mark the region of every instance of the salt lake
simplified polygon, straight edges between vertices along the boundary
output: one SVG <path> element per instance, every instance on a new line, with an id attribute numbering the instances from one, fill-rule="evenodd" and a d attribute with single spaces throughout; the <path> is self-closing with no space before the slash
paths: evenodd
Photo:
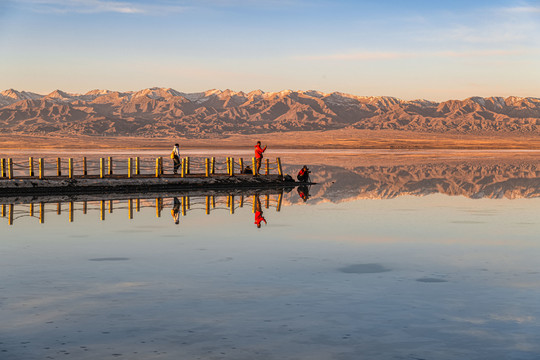
<path id="1" fill-rule="evenodd" d="M 158 199 L 139 194 L 136 201 L 106 198 L 69 203 L 45 202 L 41 223 L 38 198 L 33 206 L 28 203 L 14 203 L 12 225 L 8 223 L 9 200 L 1 200 L 5 207 L 0 218 L 0 359 L 5 360 L 66 359 L 540 359 L 540 217 L 540 191 L 539 152 L 383 151 L 282 151 L 267 156 L 281 156 L 287 172 L 294 175 L 301 165 L 309 165 L 316 185 L 306 188 L 207 197 L 164 194 Z M 259 201 L 264 219 L 258 228 L 254 204 Z M 234 156 L 252 156 L 239 150 Z M 191 156 L 202 155 L 192 149 Z"/>

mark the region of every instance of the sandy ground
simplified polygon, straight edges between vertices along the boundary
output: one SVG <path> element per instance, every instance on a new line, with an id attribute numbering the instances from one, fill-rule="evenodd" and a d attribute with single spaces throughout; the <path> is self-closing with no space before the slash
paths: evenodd
<path id="1" fill-rule="evenodd" d="M 251 149 L 256 141 L 260 140 L 271 147 L 303 149 L 323 148 L 334 149 L 540 149 L 540 137 L 531 135 L 507 134 L 482 135 L 472 134 L 461 135 L 451 134 L 421 133 L 401 131 L 343 130 L 319 131 L 274 133 L 247 135 L 236 135 L 205 139 L 159 138 L 115 137 L 93 137 L 89 136 L 57 137 L 14 135 L 0 138 L 0 149 L 16 149 L 31 148 L 52 149 L 56 148 L 73 149 L 111 149 L 151 149 L 168 148 L 176 142 L 181 143 L 182 148 L 242 148 Z"/>

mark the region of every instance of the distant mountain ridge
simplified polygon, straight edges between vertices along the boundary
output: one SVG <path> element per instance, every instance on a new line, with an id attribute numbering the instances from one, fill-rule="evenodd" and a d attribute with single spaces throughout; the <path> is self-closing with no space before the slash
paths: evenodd
<path id="1" fill-rule="evenodd" d="M 151 88 L 138 91 L 93 90 L 83 94 L 71 94 L 60 90 L 44 95 L 10 89 L 0 92 L 0 129 L 5 133 L 39 135 L 96 135 L 162 137 L 167 136 L 182 136 L 194 138 L 209 137 L 218 135 L 317 130 L 330 130 L 347 128 L 379 130 L 386 129 L 439 133 L 474 134 L 485 134 L 501 132 L 540 134 L 540 98 L 528 97 L 473 97 L 462 100 L 451 100 L 438 103 L 426 100 L 416 100 L 408 101 L 386 96 L 358 96 L 336 92 L 328 93 L 313 90 L 305 91 L 286 90 L 278 92 L 217 90 L 194 93 L 185 93 L 169 88 Z"/>

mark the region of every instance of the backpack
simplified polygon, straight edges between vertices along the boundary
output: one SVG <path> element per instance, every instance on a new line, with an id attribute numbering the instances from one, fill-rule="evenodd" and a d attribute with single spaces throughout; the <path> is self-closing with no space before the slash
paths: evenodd
<path id="1" fill-rule="evenodd" d="M 176 152 L 172 151 L 170 157 L 172 159 L 174 159 L 175 155 L 175 153 Z"/>

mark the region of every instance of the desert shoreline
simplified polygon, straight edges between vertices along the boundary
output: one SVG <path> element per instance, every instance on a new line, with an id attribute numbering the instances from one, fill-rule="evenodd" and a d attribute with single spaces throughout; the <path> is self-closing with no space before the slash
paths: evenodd
<path id="1" fill-rule="evenodd" d="M 193 139 L 164 137 L 165 138 L 94 136 L 53 136 L 31 135 L 5 134 L 0 139 L 0 150 L 49 149 L 143 149 L 151 150 L 168 148 L 178 141 L 183 149 L 251 149 L 258 139 L 272 148 L 295 149 L 439 149 L 486 150 L 490 149 L 511 150 L 540 150 L 540 137 L 529 134 L 463 134 L 422 133 L 402 131 L 352 130 L 345 129 L 330 131 L 312 131 L 254 134 L 246 135 L 226 135 L 219 137 Z"/>

